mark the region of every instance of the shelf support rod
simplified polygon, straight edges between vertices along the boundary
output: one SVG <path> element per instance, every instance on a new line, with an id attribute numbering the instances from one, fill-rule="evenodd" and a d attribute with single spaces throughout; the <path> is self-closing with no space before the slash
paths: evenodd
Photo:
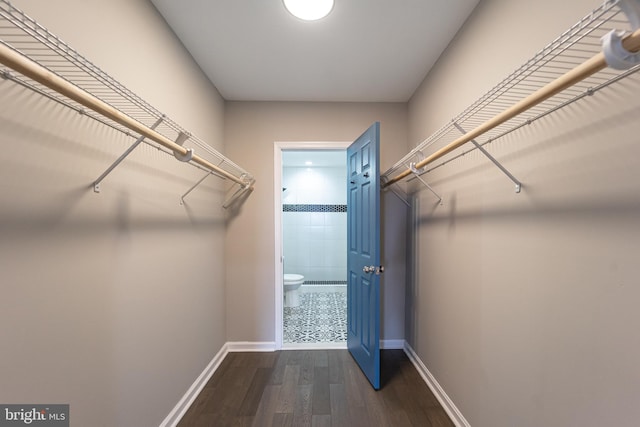
<path id="1" fill-rule="evenodd" d="M 515 184 L 515 192 L 520 194 L 522 187 L 522 183 L 516 178 L 496 159 L 480 144 L 473 138 L 470 142 L 481 152 L 497 167 Z M 467 133 L 457 122 L 453 122 L 453 125 L 464 135 Z"/>
<path id="2" fill-rule="evenodd" d="M 93 186 L 94 192 L 100 193 L 100 185 L 101 181 L 113 171 L 134 149 L 138 147 L 138 145 L 144 141 L 145 137 L 146 136 L 142 135 L 110 166 L 94 181 Z M 149 129 L 155 129 L 163 120 L 165 116 L 161 116 Z"/>
<path id="3" fill-rule="evenodd" d="M 399 191 L 397 190 L 392 186 L 388 187 L 387 187 L 392 193 L 408 207 L 409 207 L 410 209 L 411 205 L 407 200 L 406 196 L 401 195 Z M 387 177 L 381 176 L 381 180 L 385 180 L 386 178 Z"/>
<path id="4" fill-rule="evenodd" d="M 233 195 L 232 195 L 224 201 L 223 205 L 222 205 L 224 209 L 226 209 L 230 206 L 238 199 L 247 192 L 249 191 L 253 191 L 253 185 L 249 184 L 245 184 L 247 185 L 240 185 Z"/>
<path id="5" fill-rule="evenodd" d="M 213 173 L 209 171 L 186 192 L 181 196 L 180 201 L 180 205 L 184 205 L 184 198 L 189 194 L 199 185 L 209 176 Z"/>
<path id="6" fill-rule="evenodd" d="M 441 196 L 424 180 L 422 179 L 420 175 L 421 171 L 416 167 L 416 163 L 411 162 L 408 166 L 408 168 L 421 183 L 427 187 L 427 189 L 431 191 L 439 200 L 439 204 L 443 206 L 443 200 Z"/>

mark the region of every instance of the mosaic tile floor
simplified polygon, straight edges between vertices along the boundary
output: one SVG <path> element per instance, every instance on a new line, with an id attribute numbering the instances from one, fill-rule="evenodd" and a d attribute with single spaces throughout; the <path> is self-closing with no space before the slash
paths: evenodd
<path id="1" fill-rule="evenodd" d="M 283 326 L 283 343 L 295 343 L 346 342 L 346 311 L 347 307 L 346 292 L 310 292 L 301 294 L 301 303 L 299 307 L 290 308 L 284 307 Z"/>

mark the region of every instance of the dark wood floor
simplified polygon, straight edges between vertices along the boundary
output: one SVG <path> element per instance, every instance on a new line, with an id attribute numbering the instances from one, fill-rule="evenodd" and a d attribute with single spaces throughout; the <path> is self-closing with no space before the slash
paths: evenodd
<path id="1" fill-rule="evenodd" d="M 453 426 L 447 415 L 402 350 L 383 350 L 381 358 L 382 388 L 378 391 L 374 391 L 347 350 L 306 350 L 302 351 L 281 351 L 273 353 L 229 353 L 178 425 L 179 427 L 240 426 L 319 426 L 407 426 L 434 427 Z"/>

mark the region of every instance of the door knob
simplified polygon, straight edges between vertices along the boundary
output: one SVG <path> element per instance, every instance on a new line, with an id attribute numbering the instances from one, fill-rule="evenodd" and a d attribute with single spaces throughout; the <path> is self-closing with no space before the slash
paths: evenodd
<path id="1" fill-rule="evenodd" d="M 374 271 L 376 275 L 379 275 L 384 272 L 384 267 L 382 266 L 377 267 L 375 266 L 364 266 L 363 268 L 363 272 L 367 274 L 370 273 L 374 273 Z"/>

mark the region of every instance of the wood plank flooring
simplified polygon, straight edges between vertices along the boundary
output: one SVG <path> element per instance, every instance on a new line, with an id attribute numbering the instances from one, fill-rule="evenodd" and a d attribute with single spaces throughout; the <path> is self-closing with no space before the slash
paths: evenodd
<path id="1" fill-rule="evenodd" d="M 229 353 L 178 425 L 182 427 L 266 426 L 281 427 L 392 426 L 449 427 L 454 425 L 402 350 L 383 350 L 381 354 L 382 387 L 378 392 L 373 389 L 347 350 L 288 350 L 271 353 Z"/>

